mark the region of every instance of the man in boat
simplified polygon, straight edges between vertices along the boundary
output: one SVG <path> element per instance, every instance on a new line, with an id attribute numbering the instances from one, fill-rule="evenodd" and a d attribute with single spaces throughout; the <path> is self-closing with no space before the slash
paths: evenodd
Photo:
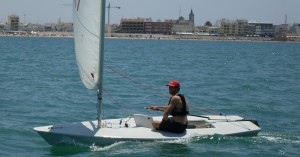
<path id="1" fill-rule="evenodd" d="M 167 106 L 151 106 L 150 109 L 155 110 L 160 110 L 164 111 L 163 117 L 162 121 L 153 121 L 152 125 L 155 129 L 160 130 L 168 131 L 177 133 L 181 133 L 185 131 L 187 127 L 188 120 L 187 119 L 187 114 L 189 114 L 189 108 L 188 103 L 185 98 L 183 94 L 179 94 L 180 88 L 180 82 L 176 80 L 171 80 L 166 86 L 170 87 L 169 88 L 169 93 L 172 95 Z M 173 115 L 170 118 L 169 115 Z"/>

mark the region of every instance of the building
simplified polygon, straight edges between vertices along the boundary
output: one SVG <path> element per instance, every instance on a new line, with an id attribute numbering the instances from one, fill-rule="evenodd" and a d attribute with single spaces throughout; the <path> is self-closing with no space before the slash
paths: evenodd
<path id="1" fill-rule="evenodd" d="M 184 18 L 181 18 L 177 20 L 172 19 L 168 20 L 164 20 L 166 21 L 164 22 L 171 23 L 172 27 L 171 32 L 172 30 L 172 34 L 181 33 L 192 33 L 194 30 L 194 28 L 192 24 L 189 20 L 184 20 Z"/>
<path id="2" fill-rule="evenodd" d="M 252 32 L 250 32 L 251 28 L 251 25 L 250 27 L 247 20 L 238 19 L 240 20 L 236 20 L 235 23 L 236 28 L 235 26 L 236 37 L 237 36 L 246 36 L 250 34 L 252 34 Z"/>
<path id="3" fill-rule="evenodd" d="M 218 36 L 220 35 L 220 31 L 219 27 L 213 26 L 196 26 L 194 29 L 194 30 L 195 35 L 206 36 Z"/>
<path id="4" fill-rule="evenodd" d="M 265 37 L 275 37 L 275 27 L 272 23 L 260 22 L 253 21 L 249 21 L 250 28 L 252 25 L 252 29 L 254 27 L 255 31 L 254 29 L 254 33 L 256 36 Z"/>
<path id="5" fill-rule="evenodd" d="M 189 15 L 189 19 L 187 20 L 184 19 L 184 17 L 179 17 L 179 19 L 175 20 L 174 19 L 166 20 L 165 21 L 165 22 L 170 23 L 171 23 L 172 27 L 172 34 L 190 33 L 192 33 L 194 32 L 194 15 L 192 9 L 191 10 L 191 11 Z"/>
<path id="6" fill-rule="evenodd" d="M 5 24 L 1 23 L 0 24 L 0 33 L 5 31 Z"/>
<path id="7" fill-rule="evenodd" d="M 10 31 L 18 31 L 19 29 L 19 16 L 13 15 L 9 16 L 8 17 L 8 23 L 10 26 Z"/>
<path id="8" fill-rule="evenodd" d="M 73 30 L 73 23 L 66 23 L 60 22 L 58 23 L 48 23 L 44 25 L 44 31 L 49 32 L 53 31 L 58 32 L 72 32 Z"/>
<path id="9" fill-rule="evenodd" d="M 235 36 L 237 34 L 236 29 L 236 25 L 235 21 L 225 20 L 227 19 L 222 19 L 221 22 L 220 33 L 224 36 Z"/>
<path id="10" fill-rule="evenodd" d="M 292 32 L 290 33 L 297 34 L 295 35 L 300 36 L 300 24 L 298 23 L 294 23 L 296 24 L 293 24 L 290 31 Z"/>
<path id="11" fill-rule="evenodd" d="M 171 34 L 172 24 L 167 22 L 145 22 L 144 25 L 144 33 L 147 34 L 162 34 L 169 35 Z"/>
<path id="12" fill-rule="evenodd" d="M 251 31 L 251 26 L 248 25 L 248 21 L 246 20 L 241 19 L 232 21 L 224 19 L 221 20 L 220 32 L 222 35 L 227 36 L 246 36 L 250 34 L 254 34 Z"/>
<path id="13" fill-rule="evenodd" d="M 118 32 L 123 33 L 128 33 L 147 34 L 164 34 L 168 35 L 171 34 L 171 29 L 172 27 L 171 23 L 165 22 L 152 22 L 152 20 L 139 18 L 137 19 L 122 19 L 121 22 Z"/>
<path id="14" fill-rule="evenodd" d="M 120 29 L 119 32 L 122 33 L 136 33 L 143 34 L 144 32 L 144 19 L 139 18 L 137 19 L 121 19 Z"/>
<path id="15" fill-rule="evenodd" d="M 46 32 L 57 31 L 56 29 L 55 31 L 55 25 L 57 24 L 51 23 L 45 23 L 44 26 L 44 30 L 42 30 Z"/>
<path id="16" fill-rule="evenodd" d="M 259 22 L 253 21 L 248 22 L 247 20 L 236 20 L 232 21 L 224 19 L 221 20 L 220 32 L 222 35 L 227 36 L 251 36 L 270 37 L 274 37 L 275 35 L 275 28 L 272 23 Z"/>
<path id="17" fill-rule="evenodd" d="M 122 33 L 129 33 L 146 34 L 163 34 L 167 35 L 171 34 L 172 24 L 168 22 L 152 22 L 152 20 L 139 18 L 137 19 L 122 19 L 121 22 L 119 29 L 117 32 Z"/>
<path id="18" fill-rule="evenodd" d="M 143 19 L 145 18 L 129 19 L 121 19 L 120 25 L 118 31 L 115 32 L 124 33 L 135 33 L 144 34 L 142 33 L 149 34 L 164 34 L 166 35 L 175 34 L 179 32 L 182 33 L 190 33 L 194 32 L 194 16 L 192 8 L 188 20 L 186 20 L 182 17 L 181 17 L 177 20 L 173 20 L 173 19 L 162 22 L 159 20 L 156 22 L 152 22 L 152 18 Z"/>

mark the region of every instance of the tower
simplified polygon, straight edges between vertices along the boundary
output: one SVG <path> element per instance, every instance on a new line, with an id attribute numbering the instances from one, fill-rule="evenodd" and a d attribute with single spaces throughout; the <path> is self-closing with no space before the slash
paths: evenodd
<path id="1" fill-rule="evenodd" d="M 191 22 L 193 27 L 194 27 L 194 14 L 192 8 L 191 11 L 189 15 L 189 22 Z"/>
<path id="2" fill-rule="evenodd" d="M 287 13 L 285 16 L 285 25 L 287 25 Z"/>

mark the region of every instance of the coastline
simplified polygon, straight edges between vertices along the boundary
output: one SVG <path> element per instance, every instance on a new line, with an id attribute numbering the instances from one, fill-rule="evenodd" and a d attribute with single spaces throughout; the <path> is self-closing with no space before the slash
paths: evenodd
<path id="1" fill-rule="evenodd" d="M 151 34 L 140 34 L 118 33 L 112 33 L 110 38 L 109 36 L 108 38 L 107 33 L 105 39 L 132 39 L 153 40 L 189 40 L 210 41 L 242 41 L 263 42 L 300 42 L 300 38 L 283 38 L 279 39 L 279 38 L 257 37 L 249 37 L 227 36 L 210 36 L 188 35 L 173 35 Z M 18 34 L 4 33 L 0 33 L 0 37 L 43 37 L 64 38 L 73 38 L 73 32 L 36 32 L 38 33 L 31 34 L 25 33 L 27 34 Z"/>

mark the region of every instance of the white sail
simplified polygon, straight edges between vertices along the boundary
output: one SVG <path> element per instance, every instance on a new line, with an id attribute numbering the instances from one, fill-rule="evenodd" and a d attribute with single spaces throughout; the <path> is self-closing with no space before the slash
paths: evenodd
<path id="1" fill-rule="evenodd" d="M 103 5 L 102 0 L 74 0 L 73 7 L 74 32 L 75 46 L 75 50 L 76 58 L 81 78 L 82 81 L 85 86 L 90 89 L 100 89 L 99 85 L 102 81 L 102 77 L 100 73 L 102 68 L 103 62 L 103 55 L 101 55 L 103 48 L 101 48 L 103 38 L 100 36 L 104 36 L 101 33 L 102 22 L 105 20 L 101 20 L 102 6 Z"/>

